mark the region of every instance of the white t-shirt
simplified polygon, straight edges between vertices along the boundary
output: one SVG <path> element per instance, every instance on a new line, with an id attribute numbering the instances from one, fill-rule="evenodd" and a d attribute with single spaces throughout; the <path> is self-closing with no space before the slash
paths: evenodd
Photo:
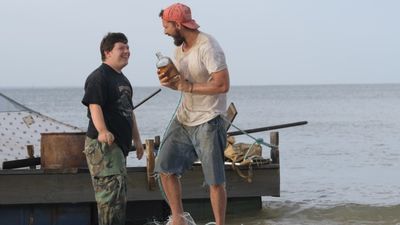
<path id="1" fill-rule="evenodd" d="M 182 77 L 182 78 L 194 83 L 202 83 L 207 82 L 212 78 L 210 74 L 226 69 L 227 67 L 224 52 L 215 39 L 211 36 L 202 32 L 200 32 L 197 37 L 195 44 L 187 51 L 183 52 L 181 46 L 175 49 L 175 64 Z M 221 114 L 225 113 L 226 109 L 226 94 L 224 93 L 212 95 L 207 95 L 195 94 L 184 92 L 181 104 L 178 109 L 177 116 L 178 120 L 185 125 L 190 126 L 195 126 L 201 124 L 210 120 Z"/>

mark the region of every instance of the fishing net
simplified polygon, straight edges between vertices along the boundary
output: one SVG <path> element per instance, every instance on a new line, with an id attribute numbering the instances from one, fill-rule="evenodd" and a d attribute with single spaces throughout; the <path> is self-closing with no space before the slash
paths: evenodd
<path id="1" fill-rule="evenodd" d="M 82 130 L 77 127 L 61 122 L 32 110 L 1 93 L 0 94 L 0 169 L 4 161 L 23 159 L 27 158 L 27 146 L 32 145 L 35 151 L 35 157 L 40 157 L 40 145 L 41 133 L 51 133 L 55 132 L 59 133 L 66 132 L 82 132 Z"/>

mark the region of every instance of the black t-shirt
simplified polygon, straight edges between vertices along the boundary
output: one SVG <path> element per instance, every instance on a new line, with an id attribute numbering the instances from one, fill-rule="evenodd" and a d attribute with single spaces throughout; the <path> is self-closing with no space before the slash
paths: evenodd
<path id="1" fill-rule="evenodd" d="M 125 156 L 128 155 L 129 150 L 132 146 L 132 117 L 133 113 L 132 92 L 132 88 L 130 82 L 122 73 L 118 73 L 108 65 L 104 63 L 89 75 L 85 83 L 85 93 L 82 102 L 87 107 L 91 104 L 97 104 L 101 106 L 105 122 L 107 129 L 115 136 L 115 142 L 123 151 Z M 89 107 L 87 115 L 89 119 L 88 129 L 86 135 L 93 139 L 97 139 L 98 133 L 94 125 L 91 117 Z"/>

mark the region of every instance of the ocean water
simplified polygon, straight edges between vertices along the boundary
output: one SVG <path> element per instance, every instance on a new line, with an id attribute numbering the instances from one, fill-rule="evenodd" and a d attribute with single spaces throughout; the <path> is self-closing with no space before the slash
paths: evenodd
<path id="1" fill-rule="evenodd" d="M 280 129 L 281 194 L 279 198 L 263 197 L 263 210 L 256 212 L 249 212 L 236 215 L 227 215 L 227 224 L 281 225 L 288 224 L 363 224 L 400 225 L 400 84 L 379 84 L 373 85 L 251 86 L 231 87 L 228 100 L 234 102 L 239 113 L 234 122 L 239 128 L 246 129 L 307 120 L 308 124 L 303 126 Z M 6 89 L 2 88 L 1 92 L 33 109 L 53 118 L 83 128 L 87 127 L 86 108 L 80 103 L 83 93 L 82 88 L 42 88 Z M 163 88 L 160 93 L 139 107 L 135 111 L 142 139 L 151 138 L 157 135 L 162 135 L 179 101 L 180 94 Z M 134 104 L 138 103 L 147 96 L 156 91 L 159 87 L 134 87 Z M 269 141 L 268 132 L 260 132 L 252 135 Z M 144 164 L 131 154 L 129 160 L 131 165 Z M 239 136 L 239 141 L 251 143 L 249 137 Z"/>

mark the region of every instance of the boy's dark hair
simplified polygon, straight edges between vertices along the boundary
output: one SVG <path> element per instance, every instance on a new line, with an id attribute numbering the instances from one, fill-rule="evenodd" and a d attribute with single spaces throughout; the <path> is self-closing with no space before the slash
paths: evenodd
<path id="1" fill-rule="evenodd" d="M 100 49 L 102 60 L 103 61 L 106 59 L 104 51 L 111 51 L 116 43 L 119 42 L 126 44 L 128 43 L 128 40 L 126 36 L 122 33 L 112 33 L 110 32 L 104 36 L 102 40 L 100 45 Z"/>

